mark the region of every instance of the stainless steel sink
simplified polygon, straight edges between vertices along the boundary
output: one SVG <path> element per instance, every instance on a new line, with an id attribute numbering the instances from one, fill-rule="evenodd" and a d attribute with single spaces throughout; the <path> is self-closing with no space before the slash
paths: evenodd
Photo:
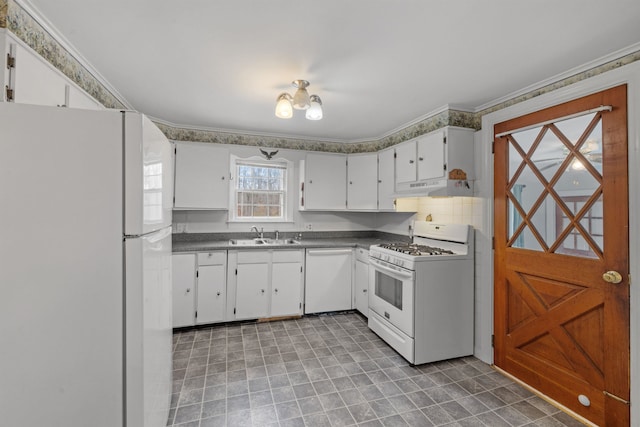
<path id="1" fill-rule="evenodd" d="M 254 246 L 277 245 L 293 245 L 300 244 L 300 242 L 296 240 L 292 239 L 282 239 L 260 238 L 256 238 L 252 239 L 233 239 L 229 240 L 229 244 L 237 246 Z"/>

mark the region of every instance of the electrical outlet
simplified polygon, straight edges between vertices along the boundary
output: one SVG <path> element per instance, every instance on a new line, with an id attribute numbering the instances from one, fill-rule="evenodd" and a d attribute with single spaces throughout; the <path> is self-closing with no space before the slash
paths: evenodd
<path id="1" fill-rule="evenodd" d="M 313 224 L 309 223 L 305 225 L 305 229 L 308 230 L 312 230 L 312 225 Z"/>

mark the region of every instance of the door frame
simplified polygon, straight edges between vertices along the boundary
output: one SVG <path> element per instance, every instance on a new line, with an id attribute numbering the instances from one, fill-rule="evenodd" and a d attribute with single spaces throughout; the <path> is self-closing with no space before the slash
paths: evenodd
<path id="1" fill-rule="evenodd" d="M 488 363 L 493 364 L 493 349 L 491 345 L 491 337 L 493 333 L 493 316 L 494 256 L 492 248 L 494 199 L 493 195 L 494 181 L 494 170 L 492 148 L 494 124 L 498 123 L 623 84 L 628 84 L 628 122 L 629 204 L 629 252 L 631 261 L 640 259 L 640 213 L 640 168 L 632 166 L 640 163 L 640 62 L 636 62 L 578 82 L 500 110 L 482 116 L 482 128 L 478 133 L 479 154 L 476 159 L 477 170 L 481 172 L 476 183 L 476 197 L 484 198 L 482 230 L 478 230 L 476 257 L 477 278 L 476 283 L 476 335 L 474 353 L 476 357 Z M 640 263 L 630 261 L 630 276 L 637 279 L 631 283 L 630 295 L 631 351 L 631 395 L 640 395 L 640 321 Z M 635 402 L 631 407 L 631 425 L 640 424 L 640 402 Z M 535 88 L 530 86 L 526 91 L 509 95 L 497 102 L 516 98 L 524 93 L 528 93 Z M 544 87 L 543 83 L 534 87 Z"/>

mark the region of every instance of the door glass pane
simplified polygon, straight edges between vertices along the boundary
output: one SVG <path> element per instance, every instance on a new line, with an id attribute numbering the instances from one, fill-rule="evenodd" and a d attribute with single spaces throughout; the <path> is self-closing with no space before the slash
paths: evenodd
<path id="1" fill-rule="evenodd" d="M 538 251 L 544 251 L 528 226 L 525 226 L 522 232 L 518 235 L 517 239 L 513 242 L 512 247 L 518 248 L 527 249 Z"/>
<path id="2" fill-rule="evenodd" d="M 515 187 L 521 186 L 520 203 L 526 214 L 527 212 L 528 214 L 531 208 L 544 189 L 544 186 L 532 171 L 528 164 L 517 178 L 516 182 L 512 188 L 512 192 L 515 191 Z"/>
<path id="3" fill-rule="evenodd" d="M 563 142 L 558 137 L 553 131 L 547 131 L 540 143 L 536 148 L 535 152 L 531 154 L 531 159 L 539 170 L 544 176 L 548 183 L 558 170 L 561 164 L 567 156 L 569 151 Z"/>
<path id="4" fill-rule="evenodd" d="M 580 138 L 584 133 L 586 129 L 593 119 L 596 113 L 592 113 L 569 119 L 564 120 L 554 123 L 555 125 L 562 133 L 574 146 Z"/>
<path id="5" fill-rule="evenodd" d="M 509 220 L 508 227 L 509 227 L 508 231 L 508 235 L 509 241 L 511 238 L 522 222 L 522 218 L 519 212 L 516 208 L 513 200 L 509 199 L 508 202 L 508 214 Z M 521 247 L 521 241 L 519 246 L 514 243 L 513 247 Z M 516 200 L 520 197 L 516 194 Z"/>
<path id="6" fill-rule="evenodd" d="M 554 190 L 564 199 L 573 201 L 567 205 L 574 215 L 584 206 L 584 202 L 595 193 L 600 185 L 600 182 L 587 170 L 582 167 L 575 169 L 573 164 L 577 161 L 575 159 L 563 172 L 561 178 L 555 183 Z M 577 199 L 572 199 L 567 196 L 580 197 Z"/>
<path id="7" fill-rule="evenodd" d="M 600 119 L 591 133 L 580 148 L 580 151 L 589 163 L 598 171 L 600 176 L 602 175 L 602 121 Z"/>
<path id="8" fill-rule="evenodd" d="M 517 151 L 512 143 L 509 143 L 509 181 L 512 180 L 515 173 L 522 163 L 523 162 L 523 158 L 518 151 Z"/>
<path id="9" fill-rule="evenodd" d="M 548 193 L 543 202 L 533 215 L 531 221 L 533 225 L 547 245 L 547 248 L 555 243 L 557 234 L 559 233 L 559 227 L 561 230 L 562 224 L 557 224 L 556 216 L 557 204 L 553 197 Z"/>
<path id="10" fill-rule="evenodd" d="M 573 228 L 555 252 L 557 253 L 590 258 L 598 258 L 582 235 L 577 229 Z"/>

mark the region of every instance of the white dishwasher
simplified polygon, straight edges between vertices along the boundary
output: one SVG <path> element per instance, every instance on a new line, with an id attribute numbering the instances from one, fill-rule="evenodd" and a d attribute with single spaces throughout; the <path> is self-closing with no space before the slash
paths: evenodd
<path id="1" fill-rule="evenodd" d="M 305 301 L 305 314 L 345 310 L 352 310 L 352 258 L 353 250 L 349 248 L 333 248 L 329 249 L 306 249 Z"/>

